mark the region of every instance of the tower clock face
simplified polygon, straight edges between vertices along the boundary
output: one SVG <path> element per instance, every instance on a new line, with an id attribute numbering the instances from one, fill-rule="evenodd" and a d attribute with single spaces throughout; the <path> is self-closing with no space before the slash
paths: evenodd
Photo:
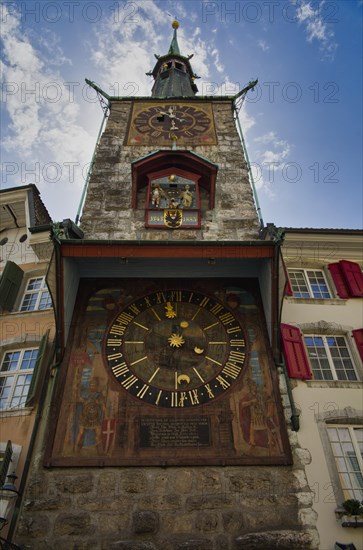
<path id="1" fill-rule="evenodd" d="M 170 105 L 163 107 L 151 107 L 141 112 L 134 120 L 135 128 L 141 133 L 145 133 L 149 134 L 153 137 L 168 137 L 173 132 L 176 136 L 191 137 L 204 133 L 209 128 L 211 121 L 204 111 L 199 110 L 192 106 Z"/>
<path id="2" fill-rule="evenodd" d="M 133 111 L 130 128 L 129 137 L 129 144 L 136 144 L 154 140 L 159 141 L 166 140 L 169 144 L 172 139 L 184 141 L 200 138 L 203 143 L 215 143 L 215 135 L 213 118 L 211 105 L 207 104 L 194 105 L 186 103 L 168 103 L 144 104 L 136 104 Z"/>
<path id="3" fill-rule="evenodd" d="M 155 292 L 139 298 L 119 312 L 108 329 L 104 343 L 105 360 L 112 375 L 122 388 L 135 398 L 157 407 L 186 408 L 209 403 L 229 390 L 240 378 L 246 362 L 246 343 L 244 330 L 236 316 L 216 299 L 198 292 L 176 288 L 175 289 Z"/>

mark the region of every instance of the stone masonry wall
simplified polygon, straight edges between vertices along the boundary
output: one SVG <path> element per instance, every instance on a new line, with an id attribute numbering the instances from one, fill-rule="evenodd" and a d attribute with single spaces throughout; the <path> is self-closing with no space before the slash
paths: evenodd
<path id="1" fill-rule="evenodd" d="M 47 469 L 42 466 L 47 420 L 43 417 L 16 531 L 13 540 L 28 550 L 241 550 L 315 550 L 319 548 L 318 534 L 315 527 L 316 515 L 313 509 L 313 494 L 307 483 L 304 466 L 310 462 L 310 452 L 299 447 L 296 433 L 288 431 L 294 459 L 294 466 L 188 467 L 83 468 L 77 469 L 57 468 Z M 282 397 L 287 419 L 290 413 L 284 380 L 280 373 Z"/>
<path id="2" fill-rule="evenodd" d="M 309 451 L 299 448 L 295 432 L 288 431 L 294 459 L 294 466 L 186 467 L 43 468 L 43 457 L 48 419 L 43 416 L 13 541 L 29 550 L 247 550 L 315 550 L 319 547 L 312 493 L 306 481 L 305 466 L 310 460 Z M 234 122 L 230 102 L 214 102 L 215 121 L 219 145 L 194 147 L 194 151 L 219 165 L 216 187 L 216 206 L 213 211 L 203 210 L 201 230 L 145 230 L 145 196 L 140 191 L 137 210 L 131 210 L 131 162 L 151 152 L 149 147 L 127 147 L 123 145 L 132 102 L 117 102 L 113 106 L 107 127 L 101 139 L 82 217 L 82 226 L 86 239 L 227 240 L 244 240 L 257 239 L 259 226 L 249 182 L 247 168 Z M 280 374 L 282 395 L 287 420 L 290 414 L 286 388 Z M 44 410 L 51 410 L 51 387 Z M 207 204 L 206 197 L 202 196 L 202 206 Z"/>
<path id="3" fill-rule="evenodd" d="M 131 106 L 131 102 L 113 102 L 106 128 L 99 143 L 95 163 L 89 184 L 80 226 L 85 233 L 85 239 L 190 240 L 249 240 L 258 238 L 259 225 L 250 185 L 247 167 L 242 150 L 241 144 L 233 118 L 231 101 L 215 101 L 213 107 L 218 144 L 213 146 L 196 146 L 189 149 L 219 166 L 216 187 L 216 201 L 214 210 L 202 210 L 202 229 L 163 230 L 145 229 L 145 194 L 139 197 L 137 209 L 133 210 L 131 206 L 132 189 L 131 178 L 131 162 L 145 156 L 158 149 L 158 145 L 148 146 L 128 146 L 124 145 Z"/>

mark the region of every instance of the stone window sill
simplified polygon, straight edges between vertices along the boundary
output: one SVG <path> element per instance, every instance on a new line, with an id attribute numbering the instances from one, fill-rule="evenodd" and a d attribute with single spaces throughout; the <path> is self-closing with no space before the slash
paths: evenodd
<path id="1" fill-rule="evenodd" d="M 352 389 L 363 389 L 363 382 L 358 380 L 359 381 L 344 381 L 336 380 L 332 381 L 316 380 L 306 380 L 307 387 L 318 388 L 330 388 L 335 389 L 339 388 Z"/>
<path id="2" fill-rule="evenodd" d="M 293 297 L 289 296 L 291 297 L 285 297 L 286 299 L 289 303 L 304 304 L 327 305 L 338 305 L 340 306 L 345 305 L 347 300 L 335 298 L 322 299 L 312 298 L 297 298 Z"/>

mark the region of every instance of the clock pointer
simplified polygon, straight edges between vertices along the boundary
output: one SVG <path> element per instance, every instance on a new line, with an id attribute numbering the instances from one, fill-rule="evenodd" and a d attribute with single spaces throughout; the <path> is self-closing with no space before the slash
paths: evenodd
<path id="1" fill-rule="evenodd" d="M 177 117 L 175 113 L 175 110 L 170 106 L 168 110 L 166 111 L 162 111 L 160 110 L 159 112 L 161 115 L 169 117 L 173 121 L 174 119 L 180 122 L 184 122 L 185 120 L 185 119 Z"/>

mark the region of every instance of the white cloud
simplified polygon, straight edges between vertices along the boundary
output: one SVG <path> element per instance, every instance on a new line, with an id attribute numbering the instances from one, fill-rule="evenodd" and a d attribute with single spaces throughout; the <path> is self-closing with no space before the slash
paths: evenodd
<path id="1" fill-rule="evenodd" d="M 65 57 L 62 49 L 60 45 L 60 38 L 53 32 L 48 29 L 44 29 L 42 34 L 38 34 L 32 33 L 31 38 L 35 44 L 44 49 L 47 54 L 47 65 L 61 66 L 65 64 L 72 65 L 72 61 L 68 58 Z"/>
<path id="2" fill-rule="evenodd" d="M 338 46 L 335 40 L 334 32 L 331 29 L 322 16 L 325 0 L 321 0 L 319 4 L 314 6 L 308 0 L 302 0 L 297 6 L 296 12 L 298 23 L 305 27 L 307 41 L 311 43 L 315 40 L 319 42 L 322 59 L 332 61 L 334 58 L 336 50 Z"/>
<path id="3" fill-rule="evenodd" d="M 19 14 L 4 12 L 7 8 L 4 3 L 2 36 L 3 52 L 1 65 L 3 85 L 3 109 L 9 120 L 7 129 L 3 131 L 3 146 L 7 163 L 16 166 L 16 185 L 32 183 L 36 183 L 43 194 L 45 187 L 49 192 L 53 183 L 57 183 L 63 194 L 60 200 L 66 201 L 68 185 L 83 184 L 82 167 L 89 162 L 95 139 L 78 123 L 79 106 L 74 98 L 70 99 L 69 91 L 64 87 L 64 80 L 58 72 L 52 69 L 52 64 L 69 64 L 60 47 L 56 35 L 50 33 L 50 49 L 44 48 L 45 41 L 34 35 L 24 33 Z M 78 173 L 70 182 L 69 171 L 65 169 L 65 163 L 75 163 L 78 167 Z M 47 167 L 55 167 L 59 177 L 53 177 Z M 48 203 L 50 210 L 55 196 Z M 3 183 L 9 187 L 8 181 L 3 179 Z M 36 42 L 43 48 L 41 52 L 37 46 Z M 51 49 L 52 44 L 57 47 Z"/>
<path id="4" fill-rule="evenodd" d="M 268 51 L 270 48 L 270 47 L 266 42 L 265 40 L 261 39 L 258 41 L 258 45 L 262 50 L 264 52 Z"/>
<path id="5" fill-rule="evenodd" d="M 224 72 L 224 67 L 220 60 L 219 52 L 215 47 L 210 53 L 213 59 L 215 67 L 219 74 Z"/>
<path id="6" fill-rule="evenodd" d="M 287 165 L 287 161 L 291 151 L 292 147 L 287 141 L 279 138 L 273 130 L 263 135 L 254 139 L 253 142 L 259 145 L 266 146 L 265 148 L 254 151 L 254 157 L 255 161 L 252 165 L 256 187 L 258 189 L 262 189 L 271 200 L 275 195 L 273 188 L 273 183 L 279 179 L 279 176 L 284 170 Z"/>
<path id="7" fill-rule="evenodd" d="M 96 40 L 89 44 L 91 58 L 95 64 L 104 90 L 112 95 L 117 95 L 106 88 L 117 84 L 121 95 L 150 95 L 153 82 L 151 77 L 144 74 L 152 69 L 156 61 L 152 54 L 165 55 L 169 47 L 173 33 L 171 25 L 172 18 L 165 18 L 165 12 L 152 0 L 141 0 L 137 5 L 138 10 L 134 20 L 123 26 L 113 17 L 104 20 L 95 31 Z M 208 79 L 209 75 L 208 59 L 211 54 L 210 47 L 201 38 L 201 30 L 198 26 L 194 28 L 192 36 L 187 36 L 182 24 L 178 30 L 178 42 L 182 55 L 186 56 L 194 54 L 191 62 L 194 72 L 203 79 Z M 214 50 L 213 54 L 216 67 L 222 71 L 217 50 Z M 160 28 L 167 26 L 170 31 L 160 32 Z M 184 14 L 184 17 L 190 19 L 189 14 Z M 197 81 L 198 89 L 201 85 Z"/>
<path id="8" fill-rule="evenodd" d="M 239 114 L 239 118 L 244 135 L 254 126 L 256 122 L 254 118 L 247 112 L 246 108 L 246 104 L 243 104 L 242 109 L 241 109 Z"/>

